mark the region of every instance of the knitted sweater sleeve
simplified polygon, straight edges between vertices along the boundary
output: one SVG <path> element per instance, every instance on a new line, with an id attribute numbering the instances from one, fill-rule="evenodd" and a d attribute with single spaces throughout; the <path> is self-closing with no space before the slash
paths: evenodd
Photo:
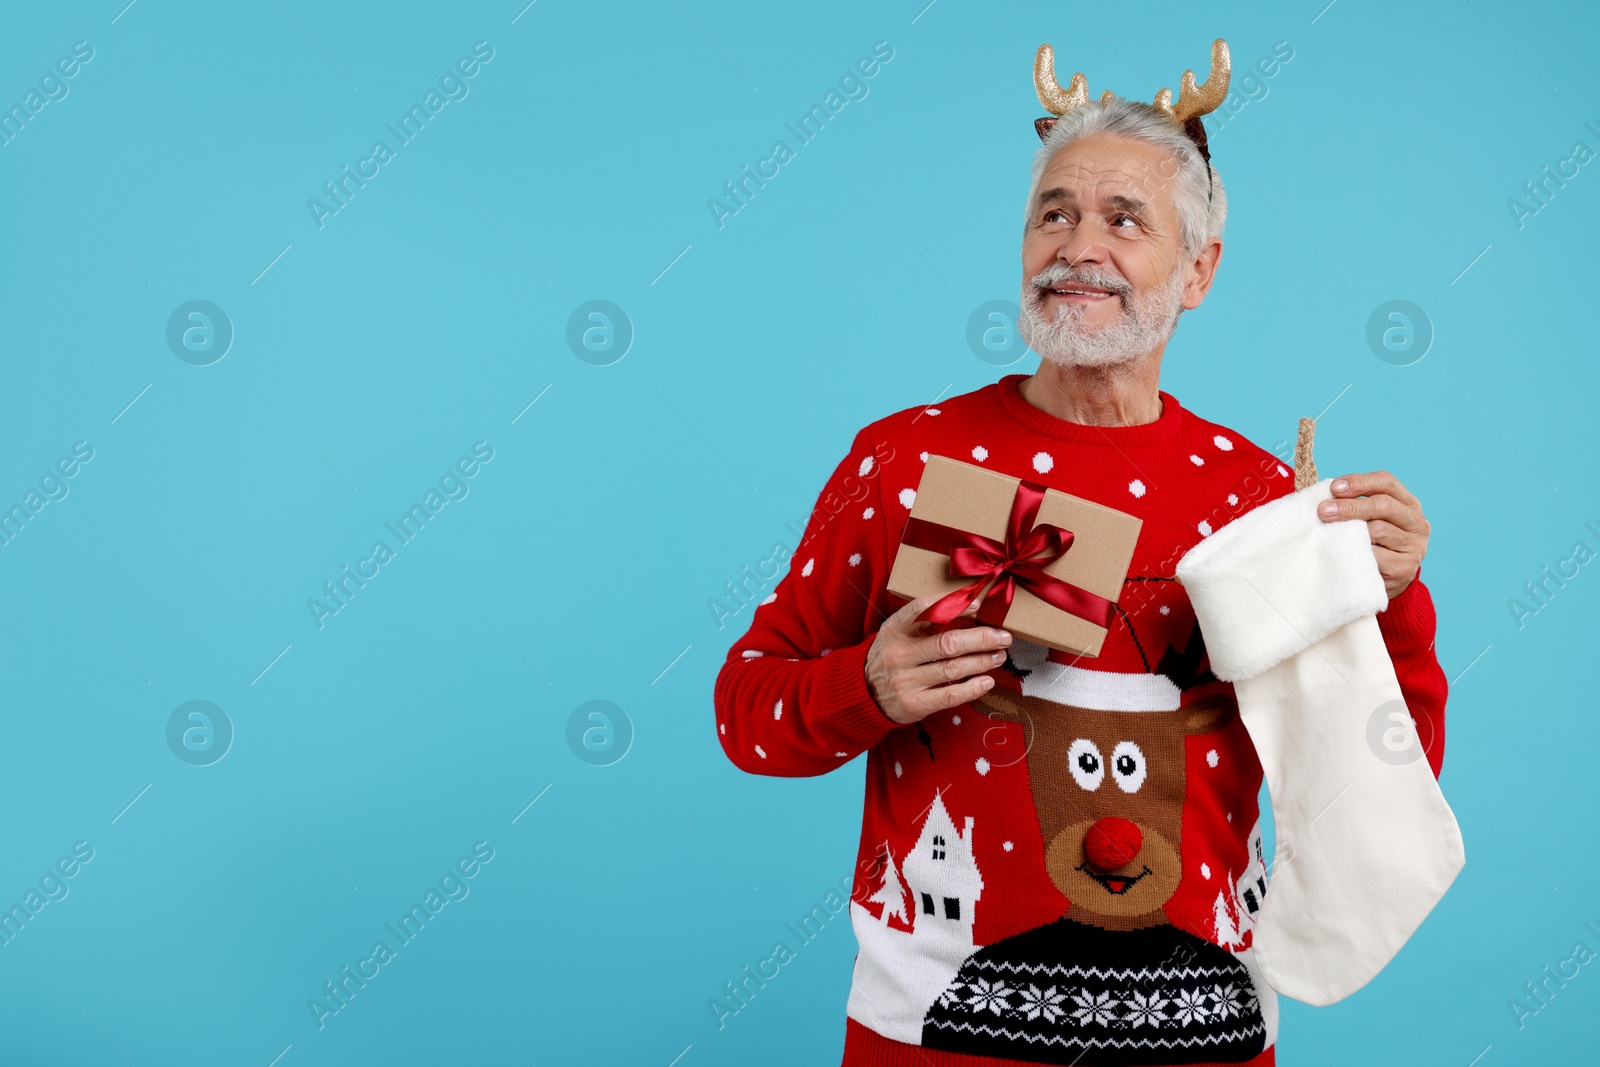
<path id="1" fill-rule="evenodd" d="M 890 558 L 880 470 L 898 461 L 890 444 L 876 442 L 869 428 L 861 431 L 821 492 L 787 572 L 768 599 L 755 609 L 749 631 L 732 646 L 713 686 L 718 739 L 729 759 L 743 771 L 765 775 L 793 777 L 821 775 L 843 764 L 874 745 L 896 726 L 872 699 L 864 678 L 867 651 L 889 609 L 886 588 Z"/>
<path id="2" fill-rule="evenodd" d="M 1378 623 L 1397 676 L 1407 707 L 1410 711 L 1426 757 L 1436 778 L 1440 775 L 1445 744 L 1445 711 L 1448 683 L 1435 651 L 1436 615 L 1431 595 L 1420 579 L 1420 567 L 1416 578 L 1377 615 Z"/>

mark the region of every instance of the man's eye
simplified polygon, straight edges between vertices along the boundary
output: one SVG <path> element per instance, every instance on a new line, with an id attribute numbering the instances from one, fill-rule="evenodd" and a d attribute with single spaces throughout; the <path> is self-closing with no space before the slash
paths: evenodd
<path id="1" fill-rule="evenodd" d="M 1044 217 L 1043 221 L 1047 222 L 1058 221 L 1065 221 L 1066 218 L 1063 212 L 1059 210 L 1050 210 Z"/>
<path id="2" fill-rule="evenodd" d="M 1136 219 L 1129 215 L 1124 214 L 1120 214 L 1112 217 L 1111 221 L 1114 228 L 1120 222 L 1125 221 L 1136 227 L 1138 224 Z"/>

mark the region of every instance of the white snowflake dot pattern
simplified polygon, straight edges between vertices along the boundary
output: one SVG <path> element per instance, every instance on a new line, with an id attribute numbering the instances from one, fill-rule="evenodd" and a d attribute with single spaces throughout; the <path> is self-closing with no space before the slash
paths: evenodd
<path id="1" fill-rule="evenodd" d="M 1169 615 L 1171 611 L 1171 607 L 1168 605 L 1161 605 L 1158 610 L 1161 615 Z"/>
<path id="2" fill-rule="evenodd" d="M 1237 494 L 1230 493 L 1227 498 L 1227 501 L 1230 506 L 1237 506 L 1239 499 Z"/>
<path id="3" fill-rule="evenodd" d="M 925 414 L 932 416 L 937 416 L 941 414 L 941 410 L 936 407 L 932 407 L 925 409 Z"/>
<path id="4" fill-rule="evenodd" d="M 990 769 L 989 761 L 983 757 L 979 757 L 975 762 L 975 767 L 980 776 L 987 775 Z"/>
<path id="5" fill-rule="evenodd" d="M 862 561 L 863 556 L 859 553 L 852 553 L 848 560 L 849 565 L 852 567 L 858 566 Z"/>
<path id="6" fill-rule="evenodd" d="M 1202 862 L 1200 866 L 1200 871 L 1203 877 L 1209 880 L 1211 877 L 1211 871 L 1209 864 Z"/>
<path id="7" fill-rule="evenodd" d="M 813 573 L 815 561 L 815 558 L 809 558 L 803 566 L 801 572 L 802 576 L 808 577 Z"/>
<path id="8" fill-rule="evenodd" d="M 780 697 L 776 702 L 773 709 L 773 716 L 775 720 L 781 719 L 783 708 L 783 701 Z"/>
<path id="9" fill-rule="evenodd" d="M 901 490 L 898 496 L 899 501 L 903 507 L 910 509 L 914 506 L 916 495 L 916 490 L 912 488 L 906 488 Z"/>
<path id="10" fill-rule="evenodd" d="M 941 999 L 943 1003 L 950 1004 L 959 999 L 976 1015 L 986 1010 L 1000 1016 L 1008 1012 L 1017 1010 L 1010 1002 L 1010 996 L 1021 991 L 1013 989 L 1002 979 L 992 981 L 981 977 L 974 977 L 965 985 L 965 991 L 970 995 L 963 997 L 956 991 L 962 988 L 958 984 L 947 988 Z"/>
<path id="11" fill-rule="evenodd" d="M 952 715 L 952 725 L 960 725 L 962 719 L 961 715 L 959 713 Z"/>
<path id="12" fill-rule="evenodd" d="M 1196 454 L 1191 454 L 1189 457 L 1190 460 L 1196 467 L 1203 466 L 1205 461 L 1202 458 Z"/>
<path id="13" fill-rule="evenodd" d="M 1047 452 L 1040 451 L 1034 455 L 1032 462 L 1035 470 L 1040 473 L 1048 473 L 1053 469 L 1054 463 L 1053 457 Z"/>
<path id="14" fill-rule="evenodd" d="M 776 592 L 771 593 L 761 601 L 761 605 L 768 605 L 773 603 L 777 600 L 777 596 Z"/>
<path id="15" fill-rule="evenodd" d="M 719 730 L 720 734 L 725 735 L 726 733 L 726 723 L 719 723 Z"/>
<path id="16" fill-rule="evenodd" d="M 748 659 L 759 658 L 765 654 L 760 650 L 746 650 L 741 653 L 743 658 Z"/>
<path id="17" fill-rule="evenodd" d="M 1217 767 L 1219 762 L 1219 752 L 1214 748 L 1207 751 L 1205 759 L 1208 765 L 1213 768 Z"/>
<path id="18" fill-rule="evenodd" d="M 901 762 L 897 761 L 894 764 L 894 773 L 897 778 L 901 777 L 903 773 Z"/>
<path id="19" fill-rule="evenodd" d="M 1231 812 L 1226 814 L 1226 821 L 1231 823 L 1233 819 L 1233 815 Z"/>
<path id="20" fill-rule="evenodd" d="M 863 510 L 862 519 L 869 520 L 875 515 L 875 509 L 869 506 Z"/>
<path id="21" fill-rule="evenodd" d="M 1289 473 L 1287 469 L 1283 465 L 1279 464 L 1277 470 L 1280 477 L 1287 477 Z"/>
<path id="22" fill-rule="evenodd" d="M 1174 991 L 1175 995 L 1170 1002 L 1174 1009 L 1173 1020 L 1182 1026 L 1202 1025 L 1212 1018 L 1214 1011 L 1220 1013 L 1220 1008 L 1213 1008 L 1213 1000 L 1221 1000 L 1216 987 L 1211 990 L 1180 988 Z"/>
<path id="23" fill-rule="evenodd" d="M 929 457 L 929 452 L 925 451 L 920 453 L 920 460 L 924 463 L 926 463 Z"/>
<path id="24" fill-rule="evenodd" d="M 757 744 L 753 748 L 759 756 L 764 759 L 767 758 L 767 754 L 764 750 L 761 745 Z"/>
<path id="25" fill-rule="evenodd" d="M 1231 451 L 1234 446 L 1232 441 L 1227 437 L 1220 435 L 1213 436 L 1213 444 L 1219 449 L 1223 451 Z"/>
<path id="26" fill-rule="evenodd" d="M 1209 536 L 1213 531 L 1211 526 L 1208 521 L 1202 520 L 1198 525 L 1198 530 L 1202 535 Z"/>
<path id="27" fill-rule="evenodd" d="M 1021 1003 L 1012 1008 L 1029 1020 L 1042 1018 L 1046 1023 L 1053 1023 L 1066 1012 L 1065 1001 L 1067 994 L 1052 985 L 1042 990 L 1037 986 L 1030 984 L 1025 988 L 1019 988 L 1014 991 L 1021 997 Z"/>
<path id="28" fill-rule="evenodd" d="M 1134 479 L 1129 483 L 1128 488 L 1129 492 L 1136 498 L 1142 498 L 1146 492 L 1146 485 L 1139 479 Z"/>
<path id="29" fill-rule="evenodd" d="M 863 477 L 868 476 L 874 465 L 874 458 L 869 455 L 862 460 L 858 469 L 859 475 Z"/>
<path id="30" fill-rule="evenodd" d="M 1120 1005 L 1126 1010 L 1123 1019 L 1132 1029 L 1146 1024 L 1157 1029 L 1171 1018 L 1165 1009 L 1170 1002 L 1159 989 L 1150 992 L 1134 991 Z"/>
<path id="31" fill-rule="evenodd" d="M 1116 1009 L 1120 1006 L 1120 1002 L 1113 999 L 1110 991 L 1098 992 L 1086 988 L 1072 994 L 1075 1006 L 1072 1011 L 1073 1019 L 1081 1025 L 1092 1025 L 1107 1027 L 1117 1024 L 1119 1018 Z"/>
<path id="32" fill-rule="evenodd" d="M 989 454 L 987 448 L 981 445 L 973 447 L 971 454 L 976 461 L 983 462 L 987 459 Z"/>
<path id="33" fill-rule="evenodd" d="M 836 751 L 834 755 L 840 758 L 849 756 L 846 751 Z"/>
<path id="34" fill-rule="evenodd" d="M 1009 852 L 1014 849 L 1014 842 L 1007 840 L 1002 843 L 1003 850 Z"/>

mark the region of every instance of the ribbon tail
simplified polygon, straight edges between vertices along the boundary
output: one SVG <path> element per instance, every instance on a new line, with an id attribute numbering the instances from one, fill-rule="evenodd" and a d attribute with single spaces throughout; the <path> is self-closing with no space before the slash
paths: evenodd
<path id="1" fill-rule="evenodd" d="M 985 575 L 977 581 L 945 595 L 924 610 L 916 619 L 920 622 L 928 622 L 938 625 L 944 625 L 959 617 L 980 595 L 990 576 Z"/>
<path id="2" fill-rule="evenodd" d="M 998 627 L 1002 626 L 1012 604 L 1016 584 L 1011 573 L 1007 571 L 1002 573 L 998 582 L 985 598 L 976 615 L 977 621 L 985 625 Z"/>

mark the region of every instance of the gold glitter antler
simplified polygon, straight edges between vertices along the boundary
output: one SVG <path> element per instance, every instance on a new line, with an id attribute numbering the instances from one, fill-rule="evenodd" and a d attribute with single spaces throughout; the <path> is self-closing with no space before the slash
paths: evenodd
<path id="1" fill-rule="evenodd" d="M 1294 455 L 1295 487 L 1297 491 L 1317 483 L 1318 475 L 1313 456 L 1313 447 L 1315 424 L 1314 418 L 1299 418 L 1297 442 Z"/>
<path id="2" fill-rule="evenodd" d="M 1193 70 L 1186 70 L 1181 78 L 1179 100 L 1175 106 L 1171 101 L 1171 90 L 1167 88 L 1160 89 L 1154 100 L 1154 106 L 1172 116 L 1174 120 L 1181 124 L 1215 110 L 1226 96 L 1230 80 L 1231 68 L 1230 54 L 1225 39 L 1217 38 L 1212 47 L 1211 68 L 1206 81 L 1197 88 Z"/>
<path id="3" fill-rule="evenodd" d="M 1055 75 L 1053 49 L 1049 44 L 1042 44 L 1037 51 L 1034 69 L 1034 77 L 1036 92 L 1041 103 L 1052 115 L 1060 116 L 1075 108 L 1086 104 L 1089 98 L 1085 74 L 1079 72 L 1074 74 L 1067 90 L 1061 87 Z M 1102 103 L 1116 96 L 1112 91 L 1106 90 L 1102 95 Z"/>

